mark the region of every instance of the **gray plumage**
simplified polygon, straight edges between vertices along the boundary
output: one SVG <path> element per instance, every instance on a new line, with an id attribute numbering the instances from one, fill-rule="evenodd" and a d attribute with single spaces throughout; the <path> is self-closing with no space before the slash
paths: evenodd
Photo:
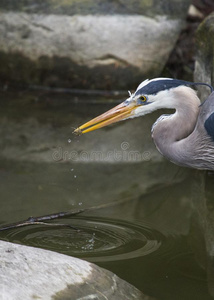
<path id="1" fill-rule="evenodd" d="M 184 86 L 180 86 L 173 89 L 173 97 L 172 101 L 176 110 L 174 114 L 167 117 L 157 122 L 153 129 L 152 136 L 158 150 L 171 161 L 179 165 L 200 169 L 214 170 L 214 142 L 213 138 L 214 134 L 214 92 L 210 95 L 206 101 L 200 106 L 200 101 L 193 90 L 191 88 Z M 205 126 L 205 122 L 208 122 L 206 128 Z"/>

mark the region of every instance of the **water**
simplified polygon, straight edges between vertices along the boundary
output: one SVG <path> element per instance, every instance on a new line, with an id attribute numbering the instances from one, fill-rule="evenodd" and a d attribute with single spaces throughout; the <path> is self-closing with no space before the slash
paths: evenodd
<path id="1" fill-rule="evenodd" d="M 1 225 L 26 219 L 30 216 L 38 216 L 63 211 L 95 207 L 81 214 L 52 221 L 53 226 L 36 225 L 0 232 L 0 239 L 21 244 L 48 249 L 87 260 L 112 271 L 135 286 L 146 294 L 157 299 L 188 299 L 209 300 L 214 298 L 212 261 L 213 253 L 214 230 L 213 203 L 214 181 L 212 176 L 197 171 L 180 168 L 161 158 L 154 147 L 150 137 L 150 126 L 158 115 L 148 116 L 141 120 L 135 120 L 102 130 L 78 138 L 71 136 L 72 128 L 109 108 L 112 104 L 94 104 L 89 100 L 88 105 L 68 97 L 64 98 L 47 94 L 16 93 L 16 99 L 13 93 L 2 93 L 1 98 L 2 112 L 0 116 L 1 139 L 0 178 L 1 202 L 0 221 Z M 129 157 L 130 151 L 136 151 L 134 156 Z M 70 158 L 75 154 L 78 159 Z"/>

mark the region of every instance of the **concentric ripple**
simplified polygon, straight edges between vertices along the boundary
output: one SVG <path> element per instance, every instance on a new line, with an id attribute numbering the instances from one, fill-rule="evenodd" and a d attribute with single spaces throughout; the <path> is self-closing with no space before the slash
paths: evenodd
<path id="1" fill-rule="evenodd" d="M 110 219 L 87 217 L 74 217 L 76 218 L 64 219 L 53 224 L 64 224 L 74 226 L 80 230 L 76 232 L 73 228 L 58 226 L 51 226 L 51 227 L 42 225 L 19 228 L 15 230 L 6 231 L 1 234 L 1 239 L 31 246 L 43 248 L 86 259 L 92 262 L 111 261 L 129 259 L 147 255 L 159 249 L 163 237 L 159 232 L 141 224 L 134 224 L 130 222 L 121 221 Z"/>

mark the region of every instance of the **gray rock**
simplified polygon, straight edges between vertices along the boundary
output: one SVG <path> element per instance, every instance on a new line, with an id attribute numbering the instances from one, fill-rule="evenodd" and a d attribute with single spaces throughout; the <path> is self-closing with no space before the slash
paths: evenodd
<path id="1" fill-rule="evenodd" d="M 191 228 L 190 243 L 195 254 L 195 256 L 200 266 L 206 271 L 207 275 L 207 282 L 210 295 L 214 296 L 214 212 L 213 189 L 214 179 L 212 174 L 208 173 L 204 174 L 202 172 L 201 177 L 202 181 L 200 182 L 204 185 L 197 184 L 199 183 L 197 180 L 192 188 L 192 207 Z M 203 185 L 204 189 L 201 188 Z"/>
<path id="2" fill-rule="evenodd" d="M 197 31 L 196 38 L 196 46 L 197 52 L 195 66 L 194 80 L 197 82 L 204 82 L 213 85 L 214 83 L 214 42 L 213 44 L 214 36 L 214 14 L 212 14 L 206 18 L 199 27 Z M 206 87 L 199 87 L 200 97 L 203 101 L 207 98 L 210 93 L 210 89 Z"/>
<path id="3" fill-rule="evenodd" d="M 0 241 L 0 289 L 1 299 L 7 300 L 42 299 L 46 300 L 51 299 L 59 300 L 60 299 L 68 299 L 73 300 L 82 299 L 86 300 L 93 299 L 102 300 L 106 299 L 113 300 L 149 299 L 149 297 L 145 296 L 137 289 L 119 278 L 114 274 L 85 261 L 49 251 Z"/>
<path id="4" fill-rule="evenodd" d="M 190 1 L 174 0 L 170 1 L 166 0 L 137 0 L 133 1 L 125 0 L 105 1 L 101 0 L 71 0 L 67 1 L 53 0 L 52 1 L 48 0 L 38 1 L 32 0 L 14 1 L 9 0 L 5 1 L 0 1 L 0 9 L 11 11 L 15 11 L 31 13 L 63 15 L 70 15 L 70 16 L 78 14 L 84 15 L 95 14 L 99 14 L 103 15 L 108 14 L 126 14 L 124 15 L 134 14 L 143 15 L 153 17 L 156 15 L 169 15 L 176 18 L 178 17 L 182 18 L 184 17 L 184 13 L 187 9 L 189 5 Z"/>
<path id="5" fill-rule="evenodd" d="M 100 0 L 94 5 L 91 0 L 87 5 L 72 0 L 70 4 L 59 4 L 57 0 L 51 7 L 50 1 L 42 6 L 26 2 L 26 5 L 17 5 L 7 4 L 1 5 L 3 8 L 17 10 L 16 12 L 6 11 L 0 14 L 0 62 L 2 66 L 0 72 L 0 77 L 4 79 L 28 83 L 59 86 L 97 88 L 108 89 L 125 88 L 136 85 L 146 77 L 154 77 L 160 74 L 182 28 L 188 5 L 190 1 L 182 0 L 173 1 L 164 0 L 154 1 L 156 5 L 147 1 L 135 1 L 132 5 L 127 1 L 116 1 L 112 6 L 108 3 L 102 4 Z"/>

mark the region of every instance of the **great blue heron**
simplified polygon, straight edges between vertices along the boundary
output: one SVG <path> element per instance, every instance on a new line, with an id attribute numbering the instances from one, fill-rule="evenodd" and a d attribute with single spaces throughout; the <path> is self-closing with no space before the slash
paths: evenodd
<path id="1" fill-rule="evenodd" d="M 186 166 L 198 169 L 214 170 L 214 94 L 213 89 L 210 85 L 203 83 L 195 83 L 169 78 L 157 78 L 150 80 L 146 80 L 141 83 L 133 94 L 129 93 L 129 98 L 120 104 L 101 115 L 82 125 L 73 132 L 76 134 L 80 134 L 92 131 L 118 121 L 141 116 L 152 112 L 156 110 L 165 108 L 170 109 L 175 109 L 175 113 L 161 115 L 152 126 L 152 137 L 156 146 L 160 153 L 174 163 L 182 166 Z M 212 92 L 206 101 L 201 104 L 196 92 L 189 86 L 193 85 L 205 85 L 209 86 Z"/>

